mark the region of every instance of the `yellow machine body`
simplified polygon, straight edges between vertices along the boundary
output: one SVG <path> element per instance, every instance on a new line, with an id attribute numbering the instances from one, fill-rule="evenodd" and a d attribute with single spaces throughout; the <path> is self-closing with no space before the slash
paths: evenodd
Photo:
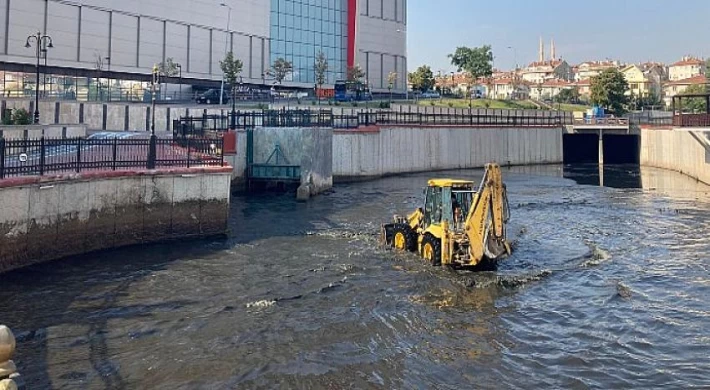
<path id="1" fill-rule="evenodd" d="M 435 265 L 448 265 L 462 267 L 475 267 L 485 263 L 490 265 L 510 254 L 511 250 L 506 237 L 506 224 L 509 218 L 506 188 L 502 181 L 500 166 L 492 163 L 487 165 L 481 182 L 477 190 L 473 181 L 450 179 L 433 179 L 428 181 L 425 191 L 424 207 L 419 208 L 406 217 L 395 216 L 394 223 L 382 225 L 382 241 L 398 249 L 416 251 L 426 260 Z"/>

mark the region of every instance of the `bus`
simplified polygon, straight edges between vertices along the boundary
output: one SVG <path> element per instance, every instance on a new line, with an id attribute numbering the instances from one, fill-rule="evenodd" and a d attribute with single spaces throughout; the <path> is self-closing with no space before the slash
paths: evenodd
<path id="1" fill-rule="evenodd" d="M 335 96 L 335 100 L 341 102 L 368 101 L 372 100 L 372 95 L 368 86 L 364 83 L 357 81 L 347 81 L 337 80 L 334 86 Z"/>

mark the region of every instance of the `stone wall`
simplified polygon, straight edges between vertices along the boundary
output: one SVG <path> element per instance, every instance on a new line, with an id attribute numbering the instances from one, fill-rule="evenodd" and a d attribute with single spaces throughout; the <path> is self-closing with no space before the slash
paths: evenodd
<path id="1" fill-rule="evenodd" d="M 51 177 L 24 177 L 0 180 L 0 273 L 32 264 L 92 251 L 129 245 L 195 236 L 217 235 L 226 233 L 229 208 L 231 167 L 221 168 L 200 168 L 137 172 L 101 172 Z"/>
<path id="2" fill-rule="evenodd" d="M 673 130 L 641 129 L 641 152 L 640 161 L 642 165 L 678 171 L 710 185 L 710 144 L 708 140 L 709 132 Z"/>
<path id="3" fill-rule="evenodd" d="M 333 138 L 333 174 L 336 181 L 380 176 L 393 174 L 453 169 L 482 167 L 486 163 L 494 161 L 504 165 L 516 165 L 562 163 L 563 159 L 562 137 L 563 128 L 488 128 L 442 127 L 383 127 L 379 129 L 352 131 L 336 131 Z"/>

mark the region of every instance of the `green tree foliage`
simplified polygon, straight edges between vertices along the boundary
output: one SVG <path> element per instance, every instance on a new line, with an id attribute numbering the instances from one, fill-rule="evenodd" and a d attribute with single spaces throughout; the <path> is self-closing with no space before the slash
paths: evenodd
<path id="1" fill-rule="evenodd" d="M 326 82 L 327 77 L 326 77 L 329 66 L 327 59 L 324 53 L 321 50 L 317 55 L 315 61 L 314 67 L 315 71 L 316 83 L 317 84 L 322 87 Z"/>
<path id="2" fill-rule="evenodd" d="M 223 73 L 225 82 L 231 86 L 232 96 L 233 102 L 236 97 L 237 81 L 239 76 L 243 69 L 243 62 L 239 59 L 235 58 L 234 54 L 230 51 L 220 63 L 220 67 Z"/>
<path id="3" fill-rule="evenodd" d="M 347 71 L 347 80 L 349 81 L 362 82 L 362 81 L 366 76 L 364 70 L 360 67 L 359 63 L 353 67 L 348 68 Z"/>
<path id="4" fill-rule="evenodd" d="M 628 102 L 628 98 L 625 94 L 628 89 L 628 84 L 622 73 L 618 70 L 614 68 L 604 70 L 600 75 L 591 78 L 591 103 L 603 107 L 607 110 L 617 115 L 623 115 L 625 112 L 625 107 Z"/>
<path id="5" fill-rule="evenodd" d="M 705 98 L 688 98 L 682 100 L 682 107 L 683 111 L 689 112 L 693 112 L 697 111 L 702 112 L 706 112 L 707 108 Z M 705 94 L 708 90 L 705 85 L 696 84 L 688 87 L 681 95 L 701 94 Z"/>
<path id="6" fill-rule="evenodd" d="M 493 55 L 491 47 L 492 46 L 486 45 L 485 46 L 473 48 L 465 47 L 457 47 L 456 51 L 448 56 L 451 60 L 452 65 L 456 66 L 459 72 L 466 71 L 473 78 L 474 84 L 480 77 L 490 77 L 493 72 Z"/>
<path id="7" fill-rule="evenodd" d="M 290 74 L 293 72 L 293 67 L 292 63 L 280 57 L 276 59 L 270 70 L 266 72 L 273 77 L 278 84 L 282 84 L 283 80 Z"/>
<path id="8" fill-rule="evenodd" d="M 235 86 L 238 80 L 239 76 L 243 69 L 243 62 L 239 59 L 235 58 L 234 54 L 230 51 L 220 63 L 220 67 L 224 75 L 225 82 L 233 86 Z"/>
<path id="9" fill-rule="evenodd" d="M 433 88 L 435 84 L 434 74 L 429 66 L 421 66 L 415 71 L 409 74 L 409 81 L 411 82 L 413 89 L 423 92 L 427 91 Z"/>
<path id="10" fill-rule="evenodd" d="M 33 119 L 31 114 L 24 108 L 14 109 L 12 112 L 12 124 L 17 125 L 29 125 L 33 123 Z"/>
<path id="11" fill-rule="evenodd" d="M 560 93 L 555 96 L 555 101 L 559 103 L 567 103 L 572 104 L 579 103 L 580 97 L 579 92 L 577 88 L 571 88 L 569 89 L 564 89 L 560 91 Z"/>
<path id="12" fill-rule="evenodd" d="M 178 75 L 178 65 L 174 62 L 173 58 L 167 58 L 164 62 L 160 63 L 159 68 L 159 70 L 160 74 L 169 77 L 173 77 L 177 75 Z"/>

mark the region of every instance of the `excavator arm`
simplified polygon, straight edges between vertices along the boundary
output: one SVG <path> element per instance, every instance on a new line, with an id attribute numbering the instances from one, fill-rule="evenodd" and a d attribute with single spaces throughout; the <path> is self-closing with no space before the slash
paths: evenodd
<path id="1" fill-rule="evenodd" d="M 510 247 L 506 239 L 505 223 L 507 222 L 509 213 L 505 186 L 502 181 L 502 176 L 499 164 L 487 164 L 479 189 L 474 197 L 465 222 L 465 232 L 469 241 L 470 266 L 478 265 L 486 257 L 492 260 L 510 254 Z"/>

